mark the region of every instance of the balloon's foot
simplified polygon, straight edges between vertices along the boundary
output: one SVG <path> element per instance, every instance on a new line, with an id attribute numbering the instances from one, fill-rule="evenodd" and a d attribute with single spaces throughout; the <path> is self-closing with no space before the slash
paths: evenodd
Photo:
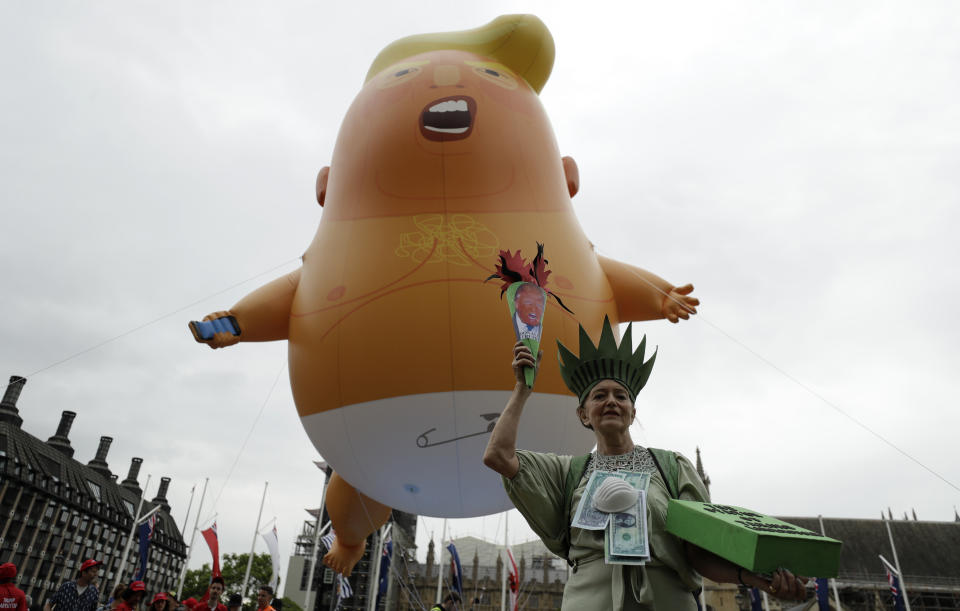
<path id="1" fill-rule="evenodd" d="M 323 559 L 324 564 L 335 571 L 347 577 L 351 575 L 353 569 L 362 557 L 365 549 L 365 540 L 359 544 L 354 546 L 349 546 L 341 543 L 338 539 L 335 539 L 330 549 Z"/>

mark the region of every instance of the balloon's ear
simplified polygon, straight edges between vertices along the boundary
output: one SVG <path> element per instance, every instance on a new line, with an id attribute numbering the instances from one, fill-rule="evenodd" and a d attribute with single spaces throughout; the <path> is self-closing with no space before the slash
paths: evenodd
<path id="1" fill-rule="evenodd" d="M 562 158 L 562 164 L 566 180 L 568 191 L 571 198 L 575 196 L 579 190 L 579 171 L 575 161 L 572 157 L 566 156 Z"/>
<path id="2" fill-rule="evenodd" d="M 318 203 L 322 208 L 324 205 L 326 192 L 330 168 L 329 166 L 325 166 L 319 171 L 316 182 L 316 194 Z"/>

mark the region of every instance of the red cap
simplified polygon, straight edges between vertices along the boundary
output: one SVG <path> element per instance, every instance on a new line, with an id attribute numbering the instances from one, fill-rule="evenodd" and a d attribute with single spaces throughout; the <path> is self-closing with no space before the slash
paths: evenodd
<path id="1" fill-rule="evenodd" d="M 92 559 L 86 559 L 81 565 L 79 572 L 87 571 L 86 570 L 95 566 L 100 566 L 104 563 L 96 561 Z"/>
<path id="2" fill-rule="evenodd" d="M 153 598 L 151 602 L 151 605 L 158 601 L 164 601 L 168 600 L 168 597 L 166 593 L 162 592 L 158 592 Z"/>
<path id="3" fill-rule="evenodd" d="M 17 572 L 16 566 L 12 563 L 5 563 L 0 565 L 0 579 L 12 579 L 16 576 Z"/>
<path id="4" fill-rule="evenodd" d="M 134 581 L 129 584 L 129 589 L 135 592 L 145 592 L 145 583 L 142 581 Z"/>

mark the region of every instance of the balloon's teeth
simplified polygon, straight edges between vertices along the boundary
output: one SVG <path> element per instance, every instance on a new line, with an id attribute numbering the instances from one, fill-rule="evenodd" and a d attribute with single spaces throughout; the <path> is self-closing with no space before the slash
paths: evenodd
<path id="1" fill-rule="evenodd" d="M 448 100 L 435 105 L 429 108 L 429 112 L 439 112 L 460 111 L 464 112 L 468 111 L 468 108 L 466 100 L 459 99 L 461 100 Z"/>
<path id="2" fill-rule="evenodd" d="M 470 127 L 452 128 L 438 128 L 427 125 L 425 125 L 424 128 L 430 131 L 440 133 L 458 134 L 466 132 Z"/>

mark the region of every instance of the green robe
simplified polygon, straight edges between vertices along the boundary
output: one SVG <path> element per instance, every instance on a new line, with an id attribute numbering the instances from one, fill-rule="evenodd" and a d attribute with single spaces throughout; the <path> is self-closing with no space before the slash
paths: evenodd
<path id="1" fill-rule="evenodd" d="M 503 478 L 506 493 L 534 531 L 546 542 L 558 542 L 566 529 L 570 530 L 570 561 L 579 561 L 576 572 L 572 572 L 564 590 L 562 610 L 666 611 L 696 611 L 697 607 L 692 593 L 702 586 L 701 577 L 687 564 L 682 541 L 665 531 L 667 506 L 670 496 L 661 476 L 656 470 L 652 473 L 647 495 L 647 518 L 651 559 L 645 566 L 607 565 L 604 561 L 604 531 L 592 531 L 569 527 L 588 480 L 583 477 L 574 492 L 569 516 L 565 514 L 563 503 L 565 479 L 572 457 L 518 450 L 519 470 L 513 479 Z M 709 502 L 709 495 L 694 467 L 685 457 L 677 454 L 677 461 L 680 499 Z"/>

